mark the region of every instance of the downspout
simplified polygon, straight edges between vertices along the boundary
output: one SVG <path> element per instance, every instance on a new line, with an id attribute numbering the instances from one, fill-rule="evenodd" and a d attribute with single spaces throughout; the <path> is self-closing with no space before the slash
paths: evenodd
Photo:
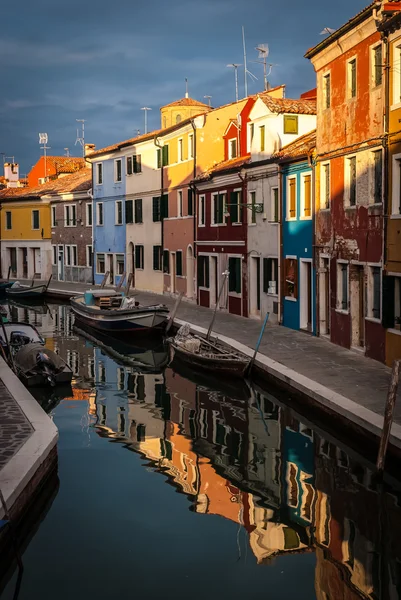
<path id="1" fill-rule="evenodd" d="M 245 266 L 243 278 L 244 280 L 244 293 L 242 301 L 242 316 L 244 316 L 244 311 L 248 317 L 249 313 L 248 300 L 248 276 L 249 272 L 248 257 L 248 226 L 247 219 L 248 217 L 247 208 L 246 206 L 242 213 L 243 217 L 243 227 L 245 224 L 246 238 L 246 243 L 245 247 L 246 251 L 245 255 L 247 263 Z M 247 178 L 245 172 L 245 176 L 242 176 L 240 170 L 238 170 L 238 175 L 242 183 L 243 189 L 243 193 L 242 204 L 246 204 L 247 196 Z"/>
<path id="2" fill-rule="evenodd" d="M 312 268 L 315 269 L 315 295 L 316 299 L 314 316 L 315 320 L 315 335 L 320 337 L 320 283 L 319 270 L 320 268 L 317 254 L 316 241 L 316 208 L 315 204 L 316 200 L 316 193 L 315 189 L 316 181 L 316 164 L 313 158 L 313 152 L 308 154 L 308 163 L 312 170 L 312 187 L 311 200 L 312 222 Z"/>
<path id="3" fill-rule="evenodd" d="M 282 189 L 283 191 L 282 181 L 283 177 L 281 164 L 278 164 L 279 193 L 280 202 L 279 203 L 279 234 L 280 238 L 279 243 L 280 250 L 278 258 L 280 262 L 279 266 L 280 278 L 280 285 L 279 296 L 280 300 L 279 305 L 280 306 L 279 323 L 281 326 L 283 323 L 283 312 L 284 276 L 285 278 L 284 269 L 284 265 L 283 254 L 284 250 L 283 243 L 283 220 L 282 216 L 283 212 L 283 198 Z"/>
<path id="4" fill-rule="evenodd" d="M 2 228 L 1 230 L 2 224 L 2 212 L 3 206 L 1 202 L 0 207 L 0 278 L 3 278 L 3 272 L 2 268 L 3 264 L 2 257 L 1 251 L 2 253 L 2 248 L 1 244 L 2 238 Z"/>
<path id="5" fill-rule="evenodd" d="M 164 288 L 164 276 L 165 272 L 164 257 L 164 214 L 162 210 L 163 195 L 164 187 L 164 176 L 163 153 L 163 147 L 158 140 L 157 136 L 154 136 L 154 142 L 155 146 L 160 149 L 160 177 L 161 175 L 160 184 L 160 201 L 161 223 L 161 238 L 162 260 L 163 282 L 163 290 Z"/>
<path id="6" fill-rule="evenodd" d="M 385 51 L 385 59 L 384 63 L 385 67 L 385 91 L 384 114 L 383 122 L 384 126 L 383 146 L 384 160 L 383 203 L 383 249 L 382 253 L 383 259 L 383 269 L 387 271 L 387 231 L 388 227 L 389 195 L 389 126 L 390 96 L 390 56 L 388 38 L 388 32 L 383 36 L 383 40 Z"/>
<path id="7" fill-rule="evenodd" d="M 192 188 L 191 184 L 190 186 L 194 193 L 193 198 L 193 235 L 194 243 L 193 258 L 195 261 L 196 255 L 197 230 L 196 222 L 197 212 L 196 186 L 195 183 Z M 194 155 L 193 160 L 193 181 L 195 181 L 197 173 L 197 163 L 196 158 L 197 154 L 196 141 L 196 129 L 194 119 L 190 120 L 193 131 L 193 138 L 194 142 L 193 147 L 194 151 L 193 152 Z M 195 268 L 194 271 L 195 274 Z"/>
<path id="8" fill-rule="evenodd" d="M 91 160 L 88 160 L 85 155 L 84 158 L 85 162 L 91 165 L 92 183 L 92 188 L 87 192 L 89 197 L 91 198 L 92 204 L 92 284 L 95 285 L 95 255 L 96 257 L 95 250 L 95 217 L 93 187 L 94 182 L 93 173 L 93 164 Z M 57 270 L 58 268 L 58 251 L 57 249 Z M 81 210 L 81 217 L 82 215 L 82 208 Z"/>

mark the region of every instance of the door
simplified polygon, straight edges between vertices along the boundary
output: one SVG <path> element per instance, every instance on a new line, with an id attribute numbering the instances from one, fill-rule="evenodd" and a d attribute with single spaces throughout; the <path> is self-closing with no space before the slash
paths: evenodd
<path id="1" fill-rule="evenodd" d="M 350 299 L 351 321 L 351 345 L 355 348 L 365 348 L 365 292 L 364 269 L 364 265 L 351 265 L 350 274 Z"/>
<path id="2" fill-rule="evenodd" d="M 42 271 L 41 254 L 41 249 L 39 248 L 34 248 L 34 273 L 38 273 L 38 274 L 42 275 Z"/>
<path id="3" fill-rule="evenodd" d="M 176 254 L 175 252 L 171 252 L 171 293 L 175 293 L 176 291 Z"/>
<path id="4" fill-rule="evenodd" d="M 306 265 L 307 289 L 306 299 L 307 305 L 306 309 L 307 319 L 307 330 L 312 332 L 312 265 L 309 261 Z"/>
<path id="5" fill-rule="evenodd" d="M 210 308 L 214 308 L 216 305 L 218 297 L 218 256 L 210 256 L 210 302 Z"/>
<path id="6" fill-rule="evenodd" d="M 108 259 L 108 270 L 110 275 L 110 279 L 109 280 L 111 285 L 114 285 L 114 256 L 113 254 L 109 254 L 107 255 Z"/>
<path id="7" fill-rule="evenodd" d="M 261 285 L 260 262 L 260 257 L 251 257 L 250 261 L 250 314 L 254 316 L 260 315 L 261 301 Z"/>
<path id="8" fill-rule="evenodd" d="M 188 245 L 187 250 L 187 254 L 186 261 L 187 267 L 186 271 L 187 275 L 187 298 L 194 298 L 194 263 L 193 250 L 191 245 Z"/>
<path id="9" fill-rule="evenodd" d="M 63 282 L 64 278 L 64 246 L 60 245 L 58 247 L 58 280 Z"/>
<path id="10" fill-rule="evenodd" d="M 16 248 L 10 248 L 10 257 L 11 275 L 13 278 L 17 277 L 17 257 Z"/>
<path id="11" fill-rule="evenodd" d="M 329 258 L 321 258 L 319 276 L 319 286 L 320 290 L 319 297 L 319 307 L 320 329 L 320 334 L 325 335 L 329 335 L 330 331 L 330 281 Z"/>
<path id="12" fill-rule="evenodd" d="M 300 265 L 300 303 L 299 307 L 300 313 L 300 329 L 312 332 L 312 265 L 310 261 L 301 260 Z"/>
<path id="13" fill-rule="evenodd" d="M 23 278 L 27 278 L 28 276 L 28 257 L 27 248 L 22 248 L 22 258 L 23 274 Z"/>

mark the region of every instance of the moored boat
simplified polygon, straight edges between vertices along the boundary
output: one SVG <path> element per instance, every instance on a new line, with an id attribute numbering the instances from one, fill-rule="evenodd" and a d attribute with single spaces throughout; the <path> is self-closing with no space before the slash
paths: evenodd
<path id="1" fill-rule="evenodd" d="M 21 298 L 38 299 L 42 299 L 47 289 L 47 285 L 43 284 L 35 286 L 23 286 L 17 282 L 16 282 L 6 289 L 6 295 L 11 298 Z"/>
<path id="2" fill-rule="evenodd" d="M 161 330 L 166 323 L 169 312 L 167 306 L 160 304 L 155 305 L 143 306 L 136 302 L 134 298 L 127 298 L 123 293 L 112 290 L 90 290 L 82 295 L 76 296 L 70 299 L 71 307 L 78 320 L 91 327 L 106 332 L 117 334 L 144 331 Z"/>

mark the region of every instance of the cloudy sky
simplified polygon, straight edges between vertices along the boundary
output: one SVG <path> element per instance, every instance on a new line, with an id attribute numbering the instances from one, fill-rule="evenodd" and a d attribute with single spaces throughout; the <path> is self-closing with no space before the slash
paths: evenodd
<path id="1" fill-rule="evenodd" d="M 263 88 L 262 66 L 249 61 L 257 59 L 256 45 L 268 42 L 270 49 L 269 61 L 275 65 L 269 78 L 272 85 L 287 83 L 287 97 L 294 97 L 315 86 L 313 68 L 303 56 L 306 50 L 321 40 L 320 32 L 325 27 L 337 28 L 368 4 L 368 0 L 310 0 L 306 3 L 302 0 L 157 0 L 84 1 L 80 0 L 21 0 L 17 3 L 6 2 L 2 6 L 2 36 L 0 40 L 1 76 L 0 113 L 0 152 L 19 161 L 22 174 L 27 172 L 39 157 L 38 132 L 48 132 L 50 149 L 49 154 L 62 155 L 66 146 L 77 156 L 80 150 L 75 145 L 77 119 L 86 119 L 86 142 L 95 143 L 98 148 L 135 135 L 138 129 L 144 132 L 143 106 L 149 106 L 149 130 L 159 127 L 159 106 L 184 96 L 187 76 L 190 96 L 203 101 L 205 95 L 212 95 L 212 105 L 217 106 L 235 100 L 234 74 L 227 63 L 243 63 L 241 25 L 245 26 L 249 70 L 258 77 L 258 81 L 249 83 L 248 91 L 253 94 Z M 244 96 L 243 74 L 241 71 L 239 93 Z"/>

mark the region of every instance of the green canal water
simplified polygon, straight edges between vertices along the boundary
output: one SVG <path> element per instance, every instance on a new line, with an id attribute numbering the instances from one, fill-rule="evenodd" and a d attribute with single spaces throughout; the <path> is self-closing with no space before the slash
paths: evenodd
<path id="1" fill-rule="evenodd" d="M 223 599 L 326 600 L 372 598 L 395 600 L 401 597 L 401 550 L 400 485 L 393 480 L 380 489 L 374 481 L 372 464 L 308 422 L 266 390 L 212 381 L 164 366 L 168 355 L 154 339 L 141 347 L 115 347 L 145 362 L 147 367 L 137 369 L 118 362 L 73 329 L 73 318 L 67 306 L 52 305 L 34 311 L 20 306 L 11 307 L 12 318 L 34 323 L 46 340 L 47 347 L 57 350 L 75 371 L 72 388 L 63 399 L 36 394 L 59 429 L 58 460 L 58 485 L 54 485 L 52 500 L 38 519 L 23 549 L 23 573 L 18 583 L 16 568 L 3 582 L 0 600 L 68 600 L 128 598 Z"/>

